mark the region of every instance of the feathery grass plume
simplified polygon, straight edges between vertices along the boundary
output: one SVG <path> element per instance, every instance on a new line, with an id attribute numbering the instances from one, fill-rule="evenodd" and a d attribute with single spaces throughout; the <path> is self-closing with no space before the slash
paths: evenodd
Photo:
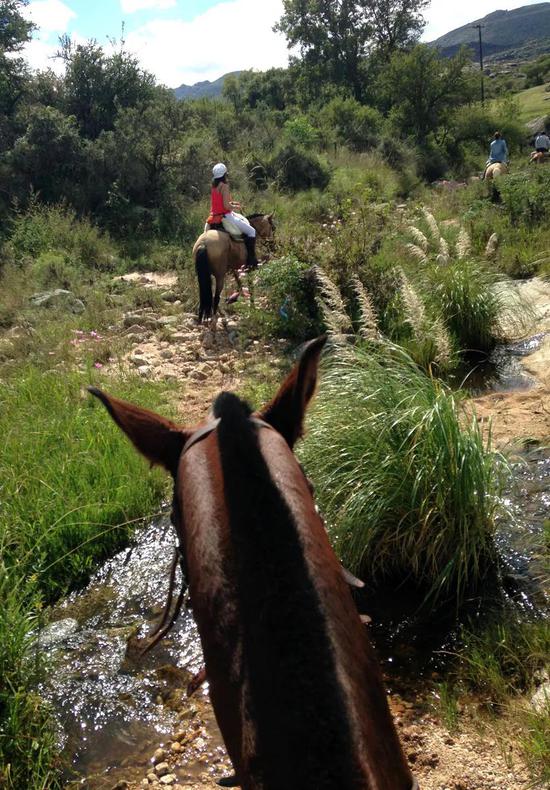
<path id="1" fill-rule="evenodd" d="M 429 241 L 425 235 L 418 227 L 412 226 L 408 226 L 407 230 L 415 241 L 416 245 L 422 249 L 424 253 L 428 252 L 429 245 Z"/>
<path id="2" fill-rule="evenodd" d="M 434 362 L 441 367 L 445 367 L 449 365 L 452 355 L 452 343 L 447 329 L 442 319 L 439 317 L 433 320 L 431 329 L 433 340 L 437 350 L 436 356 L 434 358 Z"/>
<path id="3" fill-rule="evenodd" d="M 410 255 L 421 263 L 426 263 L 428 259 L 426 254 L 422 248 L 416 245 L 408 242 L 405 246 Z"/>
<path id="4" fill-rule="evenodd" d="M 439 244 L 439 253 L 437 257 L 437 262 L 441 265 L 448 265 L 450 260 L 450 253 L 449 246 L 446 240 L 441 236 Z"/>
<path id="5" fill-rule="evenodd" d="M 352 346 L 350 358 L 328 357 L 328 368 L 310 420 L 307 438 L 299 453 L 317 489 L 320 507 L 325 513 L 333 541 L 342 561 L 353 571 L 375 580 L 384 579 L 391 584 L 413 579 L 432 598 L 454 598 L 458 606 L 473 589 L 479 589 L 495 555 L 494 541 L 495 522 L 503 506 L 500 496 L 505 468 L 503 459 L 492 454 L 475 419 L 466 424 L 453 393 L 440 382 L 427 376 L 404 350 L 373 345 L 367 349 Z"/>
<path id="6" fill-rule="evenodd" d="M 440 242 L 441 234 L 437 222 L 432 214 L 427 208 L 423 207 L 422 212 L 423 210 L 424 217 L 428 226 L 429 232 L 433 242 L 438 246 Z"/>
<path id="7" fill-rule="evenodd" d="M 405 316 L 405 320 L 411 327 L 416 335 L 420 338 L 425 334 L 426 322 L 426 313 L 424 305 L 413 286 L 402 269 L 399 269 L 399 273 L 401 282 L 401 293 L 403 301 Z"/>
<path id="8" fill-rule="evenodd" d="M 486 246 L 485 253 L 485 257 L 489 260 L 495 260 L 499 243 L 499 239 L 497 233 L 493 233 L 489 238 Z"/>
<path id="9" fill-rule="evenodd" d="M 359 335 L 366 340 L 378 340 L 382 337 L 379 329 L 377 316 L 369 293 L 359 278 L 355 275 L 352 279 L 352 284 L 358 303 L 360 312 L 359 331 Z"/>
<path id="10" fill-rule="evenodd" d="M 346 333 L 352 333 L 353 329 L 349 315 L 347 313 L 345 305 L 340 292 L 336 285 L 324 271 L 317 265 L 314 269 L 320 292 L 318 298 L 318 302 L 325 322 L 328 330 L 335 340 L 343 339 Z"/>
<path id="11" fill-rule="evenodd" d="M 465 228 L 461 226 L 458 236 L 456 244 L 456 255 L 459 260 L 463 260 L 470 254 L 471 250 L 471 240 L 469 235 Z"/>

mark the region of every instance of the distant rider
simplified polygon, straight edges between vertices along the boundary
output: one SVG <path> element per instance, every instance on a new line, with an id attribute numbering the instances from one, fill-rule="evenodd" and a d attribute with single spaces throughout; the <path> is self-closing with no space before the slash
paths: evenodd
<path id="1" fill-rule="evenodd" d="M 490 154 L 482 178 L 485 178 L 488 166 L 497 163 L 507 164 L 509 155 L 506 142 L 498 130 L 494 135 L 493 139 L 490 145 Z"/>
<path id="2" fill-rule="evenodd" d="M 211 211 L 207 224 L 223 224 L 223 220 L 227 219 L 242 233 L 247 252 L 247 267 L 252 268 L 256 267 L 258 263 L 255 252 L 256 231 L 244 216 L 233 210 L 242 208 L 239 203 L 232 201 L 228 181 L 228 170 L 224 163 L 219 163 L 214 166 L 211 193 Z"/>
<path id="3" fill-rule="evenodd" d="M 536 136 L 535 143 L 535 148 L 538 153 L 548 154 L 550 147 L 550 139 L 547 134 L 543 131 Z"/>

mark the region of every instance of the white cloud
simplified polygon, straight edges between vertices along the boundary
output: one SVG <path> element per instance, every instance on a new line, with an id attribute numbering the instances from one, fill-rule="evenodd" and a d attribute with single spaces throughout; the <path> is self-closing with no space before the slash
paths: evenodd
<path id="1" fill-rule="evenodd" d="M 192 84 L 201 80 L 213 80 L 230 71 L 253 68 L 261 70 L 277 66 L 285 66 L 289 60 L 285 37 L 271 30 L 283 13 L 282 0 L 244 0 L 233 0 L 218 4 L 191 21 L 177 20 L 154 20 L 127 34 L 126 45 L 138 57 L 145 68 L 154 73 L 161 82 L 171 87 L 176 87 L 183 83 Z"/>
<path id="2" fill-rule="evenodd" d="M 45 70 L 50 68 L 59 73 L 63 70 L 63 65 L 60 60 L 55 60 L 54 56 L 59 48 L 58 37 L 68 30 L 71 20 L 77 16 L 73 10 L 60 0 L 33 0 L 23 10 L 24 16 L 35 24 L 38 28 L 34 31 L 32 40 L 24 47 L 22 53 L 33 70 Z"/>
<path id="3" fill-rule="evenodd" d="M 35 35 L 43 41 L 53 33 L 58 34 L 66 32 L 70 23 L 71 19 L 75 18 L 76 14 L 73 10 L 60 0 L 33 0 L 24 10 L 25 17 L 34 23 L 38 28 Z"/>
<path id="4" fill-rule="evenodd" d="M 177 0 L 120 0 L 121 8 L 124 13 L 132 13 L 143 10 L 148 10 L 152 9 L 157 10 L 164 10 L 177 6 Z"/>
<path id="5" fill-rule="evenodd" d="M 422 37 L 424 41 L 431 41 L 457 28 L 479 19 L 496 10 L 508 10 L 535 3 L 541 0 L 497 0 L 462 0 L 458 3 L 453 3 L 448 0 L 432 0 L 425 16 L 428 22 Z"/>

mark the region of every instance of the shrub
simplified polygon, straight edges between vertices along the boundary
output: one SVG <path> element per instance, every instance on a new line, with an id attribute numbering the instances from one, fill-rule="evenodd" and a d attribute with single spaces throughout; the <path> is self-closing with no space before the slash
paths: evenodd
<path id="1" fill-rule="evenodd" d="M 320 121 L 337 143 L 345 145 L 356 151 L 365 151 L 376 146 L 379 136 L 383 121 L 381 114 L 374 108 L 362 105 L 354 99 L 337 97 L 324 106 L 320 113 Z"/>
<path id="2" fill-rule="evenodd" d="M 331 175 L 328 165 L 319 155 L 300 147 L 293 143 L 284 143 L 277 150 L 269 162 L 268 167 L 272 177 L 276 180 L 282 190 L 297 191 L 313 188 L 324 189 L 329 184 Z"/>
<path id="3" fill-rule="evenodd" d="M 388 344 L 372 344 L 361 347 L 347 347 L 330 363 L 311 417 L 309 431 L 301 454 L 307 470 L 316 485 L 320 505 L 327 518 L 330 534 L 345 565 L 369 578 L 397 584 L 411 579 L 431 598 L 453 598 L 458 606 L 469 592 L 480 587 L 486 571 L 495 559 L 493 538 L 502 480 L 501 459 L 490 452 L 475 421 L 465 426 L 454 394 L 424 374 L 405 353 Z"/>
<path id="4" fill-rule="evenodd" d="M 542 222 L 550 216 L 550 209 L 548 203 L 548 196 L 550 192 L 550 169 L 538 167 L 529 172 L 524 171 L 498 180 L 494 182 L 495 189 L 500 196 L 501 201 L 513 224 L 526 223 L 532 225 Z"/>
<path id="5" fill-rule="evenodd" d="M 69 253 L 76 266 L 91 269 L 109 270 L 114 268 L 116 261 L 114 255 L 115 250 L 110 239 L 87 219 L 78 219 L 72 210 L 63 206 L 45 206 L 34 202 L 28 212 L 17 216 L 13 223 L 13 228 L 9 244 L 17 255 L 23 256 L 38 257 L 41 253 L 58 252 Z"/>
<path id="6" fill-rule="evenodd" d="M 321 323 L 315 299 L 315 281 L 313 271 L 310 265 L 291 256 L 287 256 L 265 263 L 257 274 L 255 280 L 255 288 L 257 292 L 257 307 L 247 307 L 246 318 L 250 326 L 254 323 L 259 324 L 262 333 L 276 337 L 285 337 L 300 341 L 319 334 Z"/>

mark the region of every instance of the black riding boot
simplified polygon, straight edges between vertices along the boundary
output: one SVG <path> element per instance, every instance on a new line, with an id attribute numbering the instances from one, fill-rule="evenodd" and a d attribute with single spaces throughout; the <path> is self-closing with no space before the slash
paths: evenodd
<path id="1" fill-rule="evenodd" d="M 250 269 L 256 268 L 258 265 L 258 261 L 256 257 L 255 248 L 256 238 L 245 235 L 243 237 L 247 252 L 247 261 L 246 266 Z"/>

